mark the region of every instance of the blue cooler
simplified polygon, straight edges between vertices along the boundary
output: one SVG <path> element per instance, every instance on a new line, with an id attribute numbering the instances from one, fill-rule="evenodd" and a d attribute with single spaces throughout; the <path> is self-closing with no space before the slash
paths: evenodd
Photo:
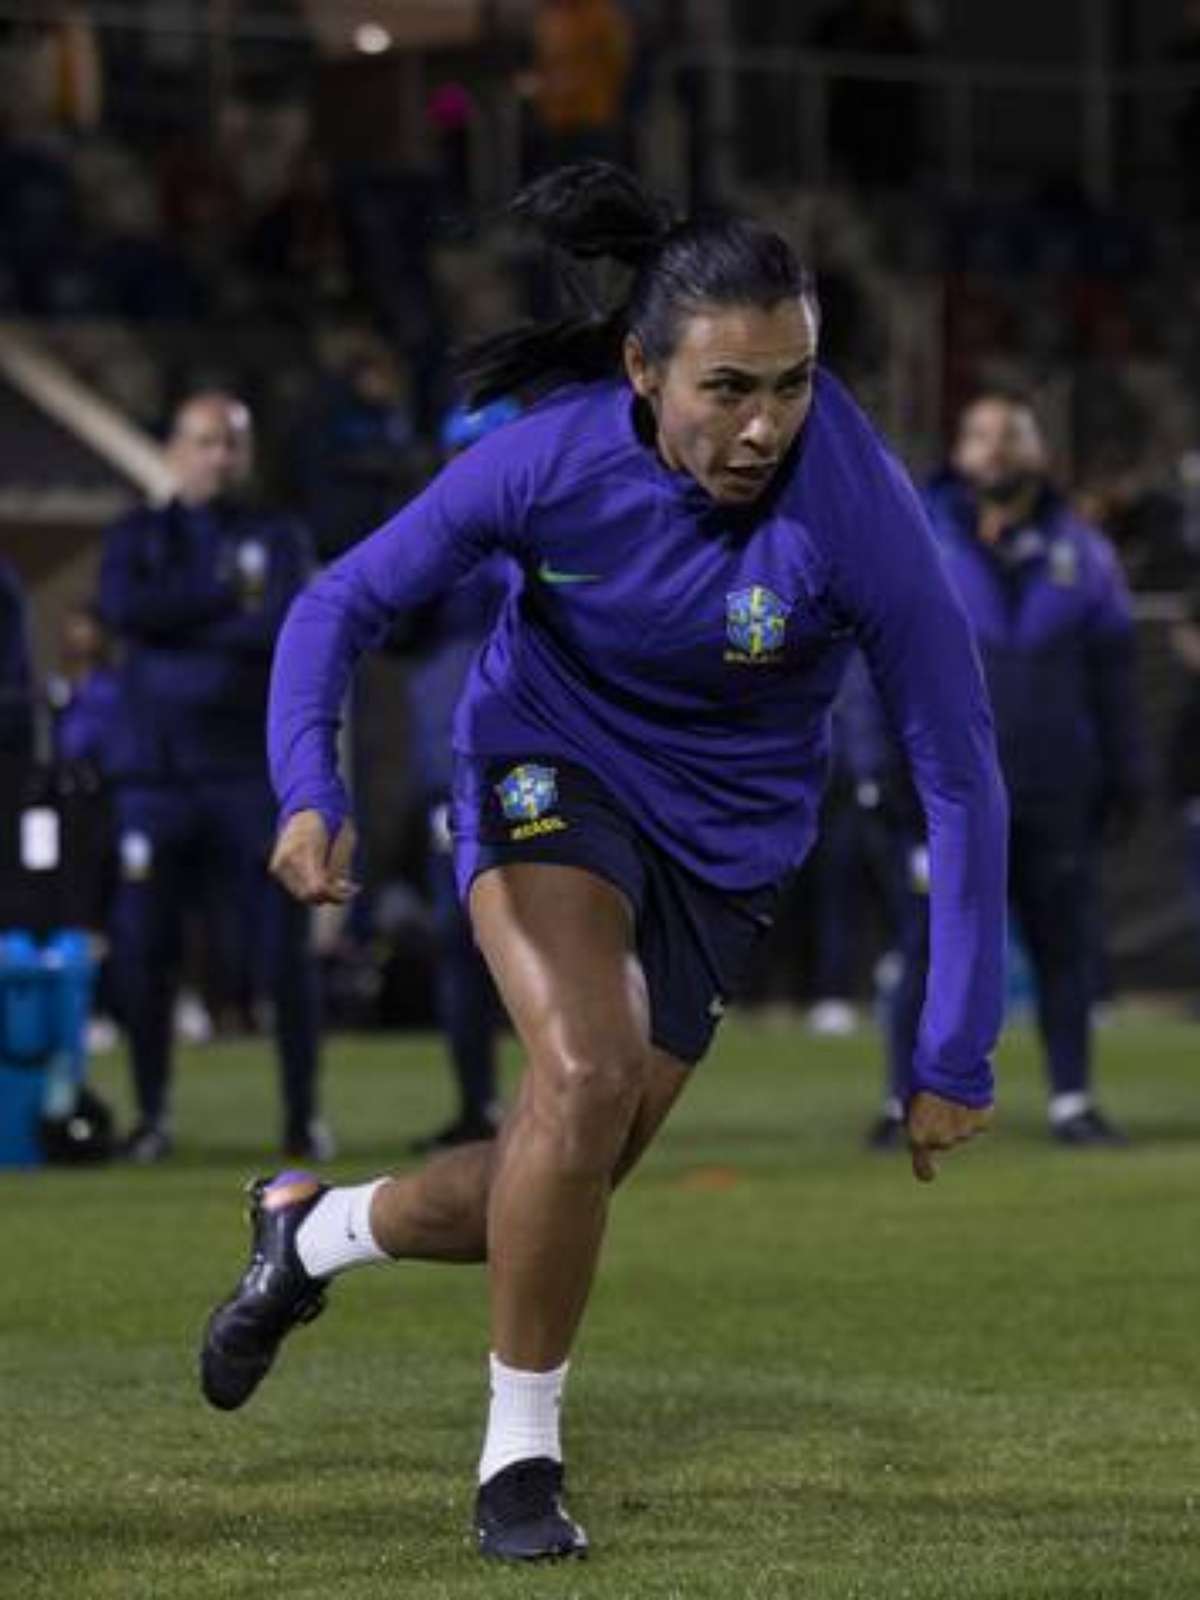
<path id="1" fill-rule="evenodd" d="M 0 932 L 0 1166 L 33 1165 L 46 1159 L 38 1131 L 42 1116 L 61 1116 L 70 1108 L 86 1076 L 86 1031 L 94 974 L 94 964 L 87 935 L 79 930 L 59 930 L 40 940 L 27 931 Z"/>

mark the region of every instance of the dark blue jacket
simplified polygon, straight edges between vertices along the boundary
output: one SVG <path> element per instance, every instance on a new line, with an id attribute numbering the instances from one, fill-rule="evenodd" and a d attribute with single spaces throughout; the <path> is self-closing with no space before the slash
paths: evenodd
<path id="1" fill-rule="evenodd" d="M 290 519 L 218 502 L 191 509 L 174 500 L 163 508 L 142 508 L 119 521 L 106 536 L 100 576 L 100 607 L 106 623 L 123 643 L 122 694 L 124 710 L 116 750 L 107 765 L 112 776 L 125 781 L 169 782 L 185 778 L 265 773 L 264 724 L 273 644 L 291 601 L 306 580 L 310 566 L 307 537 Z"/>
<path id="2" fill-rule="evenodd" d="M 993 549 L 977 539 L 975 501 L 960 479 L 948 473 L 935 480 L 926 492 L 927 506 L 950 578 L 970 618 L 983 663 L 996 722 L 1001 765 L 1014 806 L 1063 808 L 1097 817 L 1109 803 L 1130 799 L 1144 789 L 1145 765 L 1134 673 L 1134 625 L 1130 599 L 1114 550 L 1103 536 L 1075 516 L 1061 498 L 1047 489 L 1027 523 L 1007 530 Z"/>
<path id="3" fill-rule="evenodd" d="M 16 574 L 8 564 L 0 560 L 0 755 L 25 759 L 31 753 L 32 733 L 32 677 L 24 593 Z"/>

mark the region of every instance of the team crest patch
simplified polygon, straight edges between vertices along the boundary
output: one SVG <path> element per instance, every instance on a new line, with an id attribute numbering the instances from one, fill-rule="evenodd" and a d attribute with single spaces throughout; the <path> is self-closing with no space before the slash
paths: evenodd
<path id="1" fill-rule="evenodd" d="M 779 659 L 784 645 L 787 621 L 791 609 L 773 590 L 761 585 L 753 585 L 727 595 L 727 639 L 731 648 L 726 651 L 725 660 L 731 662 L 768 663 Z"/>
<path id="2" fill-rule="evenodd" d="M 515 841 L 565 829 L 568 824 L 560 817 L 549 815 L 558 803 L 557 769 L 535 764 L 525 764 L 512 769 L 495 788 L 505 820 L 514 825 L 509 836 Z"/>

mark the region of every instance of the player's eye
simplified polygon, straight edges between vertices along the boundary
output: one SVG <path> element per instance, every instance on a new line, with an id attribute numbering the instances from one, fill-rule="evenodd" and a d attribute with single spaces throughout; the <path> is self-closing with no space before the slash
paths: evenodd
<path id="1" fill-rule="evenodd" d="M 812 372 L 807 370 L 802 373 L 789 376 L 780 382 L 778 391 L 783 397 L 794 398 L 803 394 L 810 388 L 812 381 Z"/>
<path id="2" fill-rule="evenodd" d="M 708 380 L 703 386 L 706 390 L 715 394 L 719 397 L 741 398 L 752 391 L 753 385 L 747 380 L 729 376 L 724 376 Z"/>

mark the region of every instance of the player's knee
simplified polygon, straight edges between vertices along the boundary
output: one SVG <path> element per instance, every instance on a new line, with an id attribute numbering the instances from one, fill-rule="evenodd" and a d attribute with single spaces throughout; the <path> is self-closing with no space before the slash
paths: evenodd
<path id="1" fill-rule="evenodd" d="M 612 1171 L 624 1145 L 644 1087 L 647 1058 L 646 1051 L 635 1043 L 625 1047 L 611 1044 L 602 1048 L 559 1052 L 551 1065 L 552 1091 L 551 1099 L 554 1134 L 563 1166 L 572 1171 Z"/>

